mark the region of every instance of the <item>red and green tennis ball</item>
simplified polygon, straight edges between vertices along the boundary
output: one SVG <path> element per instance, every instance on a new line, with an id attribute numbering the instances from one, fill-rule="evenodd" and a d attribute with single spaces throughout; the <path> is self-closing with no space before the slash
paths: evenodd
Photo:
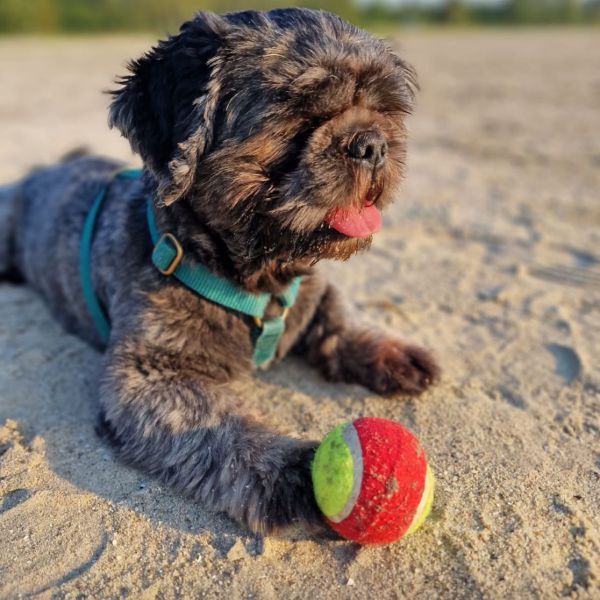
<path id="1" fill-rule="evenodd" d="M 316 502 L 332 528 L 345 538 L 363 544 L 384 544 L 396 541 L 406 534 L 416 531 L 425 520 L 432 506 L 434 489 L 434 477 L 428 466 L 425 453 L 415 436 L 399 423 L 381 418 L 360 418 L 352 422 L 340 425 L 329 433 L 317 449 L 312 466 L 312 478 Z"/>

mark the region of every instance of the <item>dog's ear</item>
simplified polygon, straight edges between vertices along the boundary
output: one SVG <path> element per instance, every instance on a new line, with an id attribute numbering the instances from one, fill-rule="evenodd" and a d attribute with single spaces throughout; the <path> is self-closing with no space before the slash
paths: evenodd
<path id="1" fill-rule="evenodd" d="M 392 49 L 388 49 L 397 73 L 403 81 L 406 91 L 406 108 L 408 113 L 412 113 L 416 97 L 416 95 L 420 88 L 416 71 L 413 66 L 401 58 Z"/>
<path id="2" fill-rule="evenodd" d="M 109 126 L 118 128 L 129 141 L 133 150 L 138 152 L 158 181 L 159 195 L 165 204 L 170 204 L 186 194 L 193 183 L 197 162 L 211 144 L 215 114 L 219 99 L 219 51 L 224 43 L 229 26 L 222 18 L 210 13 L 201 13 L 181 27 L 179 34 L 161 42 L 144 56 L 129 65 L 130 74 L 119 80 L 121 87 L 114 92 L 109 114 Z"/>

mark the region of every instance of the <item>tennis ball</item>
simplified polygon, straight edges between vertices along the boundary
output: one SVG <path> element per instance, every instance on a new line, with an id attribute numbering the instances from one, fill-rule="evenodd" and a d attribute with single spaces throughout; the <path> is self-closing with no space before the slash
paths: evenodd
<path id="1" fill-rule="evenodd" d="M 312 464 L 312 479 L 316 501 L 332 528 L 345 538 L 363 544 L 384 544 L 396 541 L 406 534 L 416 531 L 425 520 L 432 506 L 434 489 L 434 477 L 428 466 L 425 453 L 414 435 L 397 422 L 379 418 L 360 418 L 352 422 L 340 425 L 328 434 L 318 448 Z"/>

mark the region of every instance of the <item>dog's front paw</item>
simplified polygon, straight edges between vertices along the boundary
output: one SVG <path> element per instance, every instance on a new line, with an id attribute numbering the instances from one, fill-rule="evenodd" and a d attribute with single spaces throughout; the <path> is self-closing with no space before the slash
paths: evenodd
<path id="1" fill-rule="evenodd" d="M 377 337 L 366 340 L 362 340 L 362 344 L 358 344 L 353 347 L 354 363 L 358 367 L 354 373 L 359 379 L 359 383 L 381 395 L 388 396 L 399 394 L 417 395 L 423 392 L 439 378 L 440 370 L 435 360 L 429 352 L 419 347 L 408 345 L 397 339 L 384 337 Z"/>
<path id="2" fill-rule="evenodd" d="M 430 353 L 423 349 L 415 346 L 407 346 L 396 340 L 383 340 L 377 349 L 373 366 L 371 389 L 383 395 L 404 394 L 417 395 L 423 392 L 439 378 L 439 368 Z"/>

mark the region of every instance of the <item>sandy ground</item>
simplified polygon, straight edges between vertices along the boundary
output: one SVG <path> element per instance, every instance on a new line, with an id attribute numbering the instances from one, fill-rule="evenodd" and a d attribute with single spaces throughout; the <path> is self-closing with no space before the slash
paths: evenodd
<path id="1" fill-rule="evenodd" d="M 40 300 L 26 287 L 0 286 L 0 597 L 119 598 L 227 597 L 232 598 L 600 598 L 600 366 L 600 74 L 600 38 L 597 31 L 522 32 L 517 33 L 407 34 L 402 40 L 403 52 L 420 70 L 423 89 L 417 116 L 411 121 L 412 139 L 408 182 L 371 252 L 327 269 L 366 317 L 436 350 L 444 369 L 444 382 L 420 400 L 385 401 L 358 387 L 326 384 L 300 362 L 289 361 L 236 387 L 264 408 L 278 425 L 308 436 L 320 437 L 334 424 L 363 414 L 401 420 L 419 434 L 439 480 L 432 518 L 417 535 L 389 547 L 360 548 L 352 544 L 251 537 L 225 518 L 208 513 L 116 461 L 94 433 L 96 379 L 100 357 L 54 324 Z M 77 144 L 132 160 L 127 145 L 105 126 L 106 89 L 127 58 L 138 53 L 147 39 L 0 40 L 0 182 L 17 177 L 33 164 L 51 161 Z"/>

